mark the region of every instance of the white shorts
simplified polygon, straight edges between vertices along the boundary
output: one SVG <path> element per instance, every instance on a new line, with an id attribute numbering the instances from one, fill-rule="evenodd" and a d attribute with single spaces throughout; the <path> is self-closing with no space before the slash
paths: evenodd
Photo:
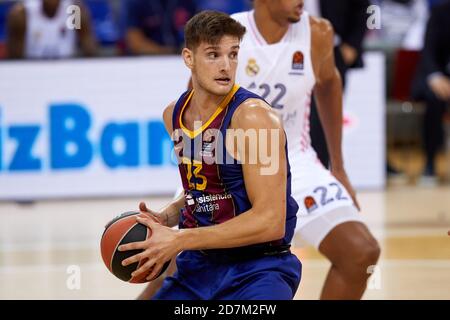
<path id="1" fill-rule="evenodd" d="M 306 243 L 318 249 L 320 244 L 329 232 L 339 224 L 349 221 L 363 221 L 349 194 L 343 185 L 321 164 L 313 150 L 306 152 L 289 154 L 289 158 L 291 169 L 291 194 L 298 204 L 299 208 L 297 215 L 296 235 L 295 239 L 300 238 L 299 242 L 295 241 L 295 246 L 301 246 Z"/>

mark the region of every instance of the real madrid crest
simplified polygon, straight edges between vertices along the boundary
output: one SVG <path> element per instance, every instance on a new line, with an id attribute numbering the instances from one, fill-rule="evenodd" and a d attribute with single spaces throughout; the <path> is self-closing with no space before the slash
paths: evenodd
<path id="1" fill-rule="evenodd" d="M 248 61 L 246 68 L 247 69 L 245 69 L 248 76 L 256 76 L 258 73 L 260 69 L 260 68 L 257 64 L 255 59 L 251 58 Z"/>

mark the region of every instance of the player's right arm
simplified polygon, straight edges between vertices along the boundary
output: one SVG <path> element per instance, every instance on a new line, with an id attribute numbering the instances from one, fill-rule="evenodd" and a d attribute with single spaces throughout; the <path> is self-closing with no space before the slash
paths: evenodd
<path id="1" fill-rule="evenodd" d="M 170 227 L 177 226 L 179 219 L 179 213 L 182 206 L 184 206 L 184 195 L 182 192 L 179 196 L 158 212 L 152 211 L 146 207 L 145 203 L 141 202 L 139 206 L 140 211 L 150 213 L 157 217 L 161 224 Z M 176 269 L 175 260 L 172 260 L 168 268 L 164 274 L 149 283 L 136 299 L 141 300 L 150 300 L 162 286 L 166 274 L 172 275 Z M 172 123 L 173 110 L 176 102 L 172 102 L 166 108 L 163 114 L 163 118 L 166 130 L 170 136 L 173 132 Z"/>
<path id="2" fill-rule="evenodd" d="M 356 198 L 356 194 L 348 178 L 344 165 L 342 151 L 342 136 L 343 110 L 342 106 L 343 100 L 342 82 L 334 61 L 334 32 L 330 22 L 324 19 L 319 19 L 311 16 L 312 54 L 313 66 L 316 79 L 316 84 L 314 88 L 314 94 L 317 104 L 317 108 L 320 120 L 322 124 L 330 157 L 331 167 L 331 172 L 344 186 L 351 196 L 357 208 L 359 209 L 359 205 Z"/>
<path id="3" fill-rule="evenodd" d="M 139 205 L 140 211 L 149 213 L 157 217 L 160 223 L 165 226 L 172 227 L 178 225 L 180 212 L 181 209 L 184 205 L 184 194 L 182 193 L 168 204 L 164 207 L 158 211 L 155 211 L 147 208 L 146 204 L 142 201 Z M 166 130 L 171 137 L 173 131 L 172 124 L 172 118 L 175 102 L 171 102 L 165 109 L 163 113 L 163 118 Z"/>
<path id="4" fill-rule="evenodd" d="M 10 11 L 7 18 L 7 39 L 6 44 L 7 54 L 8 58 L 13 59 L 18 59 L 24 57 L 25 44 L 26 24 L 26 15 L 25 8 L 22 3 L 17 3 L 19 4 L 14 5 Z"/>

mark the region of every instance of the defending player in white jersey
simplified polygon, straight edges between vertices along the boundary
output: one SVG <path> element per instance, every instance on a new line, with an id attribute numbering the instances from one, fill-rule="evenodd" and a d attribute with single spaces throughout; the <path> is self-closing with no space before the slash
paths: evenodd
<path id="1" fill-rule="evenodd" d="M 329 259 L 332 264 L 321 294 L 321 299 L 360 299 L 364 293 L 368 276 L 367 267 L 376 264 L 380 253 L 379 247 L 358 213 L 359 206 L 353 189 L 345 172 L 341 151 L 342 129 L 342 86 L 340 77 L 335 65 L 333 53 L 334 37 L 332 25 L 326 20 L 309 16 L 303 9 L 303 0 L 254 0 L 254 10 L 233 15 L 247 30 L 240 48 L 237 82 L 265 98 L 268 103 L 278 110 L 283 120 L 288 139 L 289 157 L 292 175 L 292 194 L 300 206 L 296 230 L 303 239 L 316 248 Z M 309 107 L 314 92 L 320 117 L 324 128 L 331 161 L 331 172 L 322 166 L 310 144 L 309 125 Z"/>

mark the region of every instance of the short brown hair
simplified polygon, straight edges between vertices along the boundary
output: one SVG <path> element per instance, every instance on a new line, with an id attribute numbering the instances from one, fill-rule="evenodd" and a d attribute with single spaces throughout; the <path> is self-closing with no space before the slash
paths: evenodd
<path id="1" fill-rule="evenodd" d="M 207 10 L 199 13 L 192 17 L 187 23 L 185 27 L 185 47 L 186 47 L 192 50 L 197 48 L 202 41 L 210 44 L 217 44 L 223 36 L 227 35 L 236 36 L 241 40 L 247 29 L 227 14 L 216 11 Z"/>

